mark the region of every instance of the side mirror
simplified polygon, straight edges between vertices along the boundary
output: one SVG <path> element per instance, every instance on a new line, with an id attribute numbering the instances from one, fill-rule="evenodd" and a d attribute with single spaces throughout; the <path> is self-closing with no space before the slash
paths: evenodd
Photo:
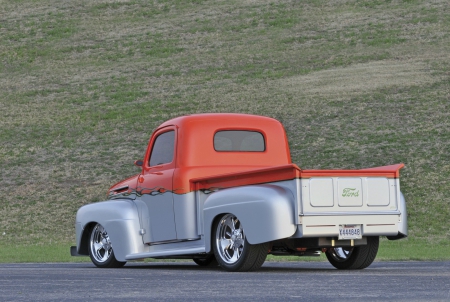
<path id="1" fill-rule="evenodd" d="M 138 167 L 142 167 L 143 165 L 143 160 L 136 160 L 135 162 L 134 160 L 134 165 Z"/>

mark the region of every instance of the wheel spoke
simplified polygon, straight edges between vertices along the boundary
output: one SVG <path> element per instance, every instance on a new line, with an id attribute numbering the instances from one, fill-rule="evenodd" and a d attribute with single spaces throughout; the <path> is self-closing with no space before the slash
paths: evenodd
<path id="1" fill-rule="evenodd" d="M 96 233 L 102 237 L 103 231 L 104 233 L 104 228 L 100 225 L 98 225 L 96 229 Z"/>
<path id="2" fill-rule="evenodd" d="M 226 219 L 225 224 L 225 225 L 229 227 L 232 233 L 235 229 L 235 226 L 233 220 L 231 219 Z"/>
<path id="3" fill-rule="evenodd" d="M 102 256 L 101 258 L 101 262 L 103 262 L 107 260 L 108 260 L 110 254 L 109 250 L 104 250 L 103 258 Z"/>
<path id="4" fill-rule="evenodd" d="M 242 253 L 243 249 L 242 247 L 238 247 L 236 250 L 237 257 L 240 258 Z"/>
<path id="5" fill-rule="evenodd" d="M 234 263 L 235 262 L 239 259 L 239 255 L 237 251 L 237 249 L 233 249 L 233 255 L 229 260 L 229 261 Z"/>
<path id="6" fill-rule="evenodd" d="M 220 240 L 220 244 L 221 250 L 226 251 L 224 250 L 229 249 L 232 242 L 230 239 L 223 238 Z"/>
<path id="7" fill-rule="evenodd" d="M 101 250 L 103 247 L 104 246 L 100 243 L 95 242 L 94 244 L 93 242 L 94 250 L 97 254 L 98 253 L 100 249 Z"/>

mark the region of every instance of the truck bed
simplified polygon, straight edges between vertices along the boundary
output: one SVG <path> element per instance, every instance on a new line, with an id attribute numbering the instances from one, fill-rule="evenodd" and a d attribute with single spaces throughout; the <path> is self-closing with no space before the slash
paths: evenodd
<path id="1" fill-rule="evenodd" d="M 250 170 L 242 172 L 216 175 L 192 179 L 190 181 L 194 190 L 204 190 L 212 188 L 224 188 L 248 185 L 254 184 L 269 183 L 279 181 L 294 179 L 307 179 L 315 177 L 374 177 L 395 178 L 399 178 L 399 170 L 404 167 L 404 164 L 400 164 L 355 170 L 301 170 L 296 164 L 288 164 L 279 166 Z"/>
<path id="2" fill-rule="evenodd" d="M 218 175 L 210 177 L 191 179 L 193 190 L 207 192 L 228 188 L 243 186 L 263 184 L 273 184 L 289 189 L 295 197 L 294 203 L 295 213 L 294 222 L 298 225 L 297 237 L 337 237 L 343 225 L 360 225 L 365 236 L 375 235 L 394 236 L 399 235 L 399 230 L 404 228 L 406 234 L 406 216 L 401 214 L 407 212 L 403 202 L 399 202 L 402 197 L 399 185 L 399 170 L 405 165 L 401 164 L 357 170 L 302 170 L 295 164 L 251 170 L 243 172 Z"/>

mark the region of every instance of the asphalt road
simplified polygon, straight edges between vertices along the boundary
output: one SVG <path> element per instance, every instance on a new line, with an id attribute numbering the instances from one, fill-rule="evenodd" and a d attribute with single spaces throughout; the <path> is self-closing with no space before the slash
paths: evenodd
<path id="1" fill-rule="evenodd" d="M 450 301 L 450 262 L 375 262 L 368 269 L 357 271 L 343 271 L 334 269 L 330 264 L 323 262 L 266 262 L 259 271 L 247 273 L 230 273 L 217 268 L 202 268 L 190 262 L 176 263 L 141 263 L 133 262 L 120 269 L 99 269 L 88 263 L 22 264 L 0 264 L 0 301 L 34 301 L 38 300 L 79 301 L 138 301 L 161 301 L 170 300 L 197 301 L 201 300 L 214 301 L 277 301 L 281 300 L 312 301 L 335 301 L 339 300 L 368 301 Z"/>

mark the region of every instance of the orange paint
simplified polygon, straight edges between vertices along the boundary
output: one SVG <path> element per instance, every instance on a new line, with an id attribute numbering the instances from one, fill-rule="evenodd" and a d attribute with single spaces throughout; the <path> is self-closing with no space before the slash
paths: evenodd
<path id="1" fill-rule="evenodd" d="M 240 114 L 197 114 L 179 117 L 165 122 L 152 134 L 143 162 L 141 175 L 132 177 L 115 185 L 110 189 L 126 184 L 132 189 L 147 188 L 159 188 L 160 193 L 170 191 L 181 194 L 203 189 L 236 187 L 245 185 L 266 183 L 299 178 L 324 177 L 356 177 L 375 176 L 393 178 L 399 178 L 399 170 L 405 165 L 401 164 L 358 170 L 301 170 L 297 165 L 292 164 L 289 149 L 288 142 L 284 128 L 280 122 L 271 118 L 259 116 Z M 256 131 L 261 133 L 265 140 L 265 150 L 261 152 L 247 152 L 215 151 L 214 146 L 214 136 L 217 131 L 236 130 Z M 159 135 L 173 130 L 175 134 L 174 155 L 172 162 L 154 166 L 149 166 L 149 160 L 155 140 Z"/>
<path id="2" fill-rule="evenodd" d="M 330 177 L 334 176 L 345 177 L 376 177 L 399 178 L 400 169 L 404 167 L 404 164 L 397 164 L 393 165 L 372 168 L 368 168 L 356 170 L 303 170 L 300 178 L 323 177 Z"/>

